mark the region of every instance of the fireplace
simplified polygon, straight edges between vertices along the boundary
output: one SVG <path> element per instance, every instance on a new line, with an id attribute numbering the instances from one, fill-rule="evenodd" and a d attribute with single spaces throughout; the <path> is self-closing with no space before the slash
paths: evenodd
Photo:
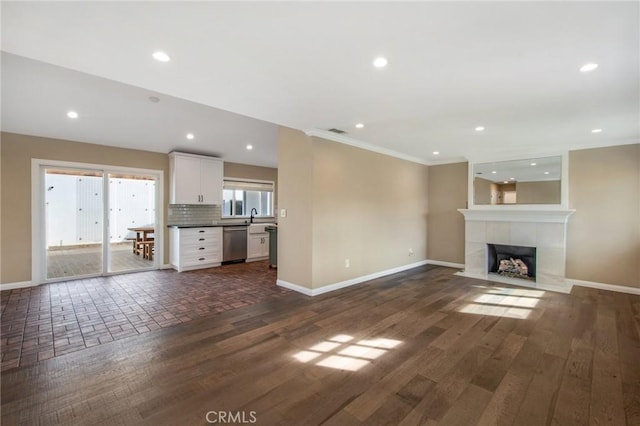
<path id="1" fill-rule="evenodd" d="M 497 274 L 504 277 L 522 279 L 536 282 L 536 248 L 532 247 L 511 245 L 495 244 L 487 243 L 487 272 L 491 274 Z"/>
<path id="2" fill-rule="evenodd" d="M 565 270 L 567 225 L 568 219 L 574 210 L 550 210 L 522 208 L 504 208 L 506 206 L 494 206 L 503 208 L 497 209 L 463 209 L 459 211 L 465 216 L 465 261 L 464 270 L 457 275 L 473 278 L 521 286 L 567 293 L 571 291 L 571 285 L 567 280 Z M 507 254 L 517 255 L 527 267 L 527 278 L 521 279 L 489 272 L 489 254 L 488 243 L 497 246 L 517 246 L 529 249 L 529 255 L 535 263 L 529 264 L 523 258 L 527 253 L 515 252 L 507 252 Z M 499 266 L 499 261 L 495 261 Z"/>

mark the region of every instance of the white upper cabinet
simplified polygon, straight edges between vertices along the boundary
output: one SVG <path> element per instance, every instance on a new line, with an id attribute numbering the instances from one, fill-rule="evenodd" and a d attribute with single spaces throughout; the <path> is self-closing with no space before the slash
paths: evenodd
<path id="1" fill-rule="evenodd" d="M 187 204 L 220 205 L 222 201 L 223 171 L 223 161 L 217 158 L 173 152 L 169 154 L 170 158 L 170 204 Z"/>
<path id="2" fill-rule="evenodd" d="M 205 204 L 209 204 L 222 205 L 223 178 L 223 160 L 206 158 L 201 160 L 200 167 L 202 203 Z"/>

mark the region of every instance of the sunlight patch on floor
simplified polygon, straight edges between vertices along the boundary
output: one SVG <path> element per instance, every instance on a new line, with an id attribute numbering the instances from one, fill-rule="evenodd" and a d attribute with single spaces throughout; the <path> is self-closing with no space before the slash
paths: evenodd
<path id="1" fill-rule="evenodd" d="M 515 306 L 529 308 L 533 308 L 538 304 L 539 300 L 538 298 L 526 297 L 507 296 L 488 294 L 484 294 L 474 299 L 474 302 L 486 304 L 493 304 L 507 306 Z"/>
<path id="2" fill-rule="evenodd" d="M 364 339 L 353 343 L 354 337 L 342 334 L 330 338 L 314 345 L 307 350 L 301 351 L 292 356 L 303 364 L 320 358 L 314 365 L 344 370 L 356 371 L 367 365 L 373 360 L 378 358 L 397 346 L 403 342 L 385 338 Z"/>
<path id="3" fill-rule="evenodd" d="M 495 316 L 520 319 L 524 319 L 528 318 L 532 311 L 538 304 L 540 300 L 544 295 L 545 291 L 481 286 L 477 285 L 473 287 L 484 289 L 484 293 L 474 298 L 472 302 L 464 305 L 458 311 L 464 313 Z"/>
<path id="4" fill-rule="evenodd" d="M 470 303 L 462 307 L 458 312 L 474 314 L 495 316 L 520 319 L 527 319 L 531 311 L 530 309 L 516 308 L 512 308 L 497 306 Z"/>
<path id="5" fill-rule="evenodd" d="M 332 355 L 316 363 L 316 365 L 326 367 L 343 370 L 356 371 L 370 363 L 369 361 L 351 357 L 340 356 Z"/>

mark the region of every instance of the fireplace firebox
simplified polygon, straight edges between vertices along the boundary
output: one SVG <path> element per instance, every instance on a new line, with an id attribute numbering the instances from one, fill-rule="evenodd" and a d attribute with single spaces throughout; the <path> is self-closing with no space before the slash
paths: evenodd
<path id="1" fill-rule="evenodd" d="M 524 280 L 536 281 L 536 248 L 532 247 L 496 244 L 487 244 L 488 261 L 487 272 L 511 278 L 526 279 Z"/>

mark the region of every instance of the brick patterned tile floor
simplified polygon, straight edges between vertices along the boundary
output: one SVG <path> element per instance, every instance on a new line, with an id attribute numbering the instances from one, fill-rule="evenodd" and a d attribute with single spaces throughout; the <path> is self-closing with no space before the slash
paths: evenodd
<path id="1" fill-rule="evenodd" d="M 281 297 L 291 291 L 276 286 L 276 270 L 269 268 L 267 261 L 225 265 L 218 268 L 179 273 L 171 270 L 155 271 L 69 281 L 0 292 L 0 332 L 1 371 L 35 363 L 39 361 L 97 345 L 189 321 L 233 309 L 258 303 L 273 297 Z"/>

